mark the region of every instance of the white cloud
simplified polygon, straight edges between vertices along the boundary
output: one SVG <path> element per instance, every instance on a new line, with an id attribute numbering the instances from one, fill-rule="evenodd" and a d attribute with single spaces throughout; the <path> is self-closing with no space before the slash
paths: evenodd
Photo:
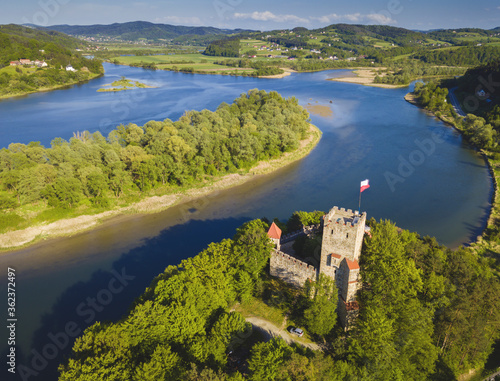
<path id="1" fill-rule="evenodd" d="M 374 14 L 369 14 L 365 16 L 368 21 L 374 22 L 378 24 L 394 24 L 397 22 L 389 16 L 379 13 L 372 13 Z"/>
<path id="2" fill-rule="evenodd" d="M 356 22 L 361 23 L 361 22 L 381 24 L 393 24 L 397 23 L 392 18 L 381 13 L 376 13 L 366 14 L 356 13 L 340 15 L 340 14 L 333 13 L 331 14 L 318 17 L 311 17 L 312 20 L 318 21 L 322 23 L 330 23 L 346 21 L 351 22 Z"/>
<path id="3" fill-rule="evenodd" d="M 312 22 L 325 24 L 332 23 L 346 22 L 353 23 L 376 24 L 397 24 L 396 20 L 392 19 L 389 14 L 379 13 L 372 13 L 364 14 L 360 13 L 340 14 L 334 13 L 317 17 L 310 16 L 306 18 L 290 14 L 275 14 L 269 11 L 257 11 L 250 13 L 233 13 L 233 19 L 247 19 L 264 22 L 278 22 L 276 23 L 288 22 L 297 24 L 299 23 L 308 24 Z"/>
<path id="4" fill-rule="evenodd" d="M 293 15 L 276 15 L 269 11 L 259 12 L 256 11 L 252 13 L 235 13 L 233 17 L 237 19 L 250 19 L 258 21 L 263 21 L 284 22 L 294 22 L 309 23 L 310 20 Z"/>
<path id="5" fill-rule="evenodd" d="M 340 17 L 349 21 L 355 22 L 359 22 L 363 19 L 363 15 L 360 14 L 360 13 L 357 13 L 353 14 L 348 14 Z"/>

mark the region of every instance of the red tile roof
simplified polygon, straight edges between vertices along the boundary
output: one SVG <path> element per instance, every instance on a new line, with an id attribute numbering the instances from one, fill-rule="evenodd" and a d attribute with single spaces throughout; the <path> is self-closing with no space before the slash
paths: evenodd
<path id="1" fill-rule="evenodd" d="M 341 257 L 341 255 L 333 253 L 330 255 L 335 258 L 340 259 Z"/>
<path id="2" fill-rule="evenodd" d="M 349 269 L 352 270 L 358 269 L 360 268 L 358 262 L 356 260 L 352 261 L 346 258 L 346 262 L 348 266 Z"/>
<path id="3" fill-rule="evenodd" d="M 280 228 L 273 222 L 270 227 L 267 234 L 272 239 L 280 239 L 281 237 L 282 232 Z"/>

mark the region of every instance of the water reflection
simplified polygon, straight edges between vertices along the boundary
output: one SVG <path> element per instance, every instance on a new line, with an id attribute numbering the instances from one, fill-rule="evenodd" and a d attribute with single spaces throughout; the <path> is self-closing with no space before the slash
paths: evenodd
<path id="1" fill-rule="evenodd" d="M 360 179 L 370 178 L 371 189 L 363 194 L 363 208 L 370 217 L 391 219 L 401 227 L 437 237 L 440 242 L 456 247 L 479 234 L 488 216 L 491 184 L 483 158 L 466 146 L 457 132 L 428 116 L 402 99 L 407 89 L 387 90 L 326 81 L 329 75 L 341 75 L 343 71 L 296 74 L 277 80 L 182 74 L 106 65 L 107 76 L 69 90 L 33 95 L 20 99 L 0 102 L 0 147 L 14 141 L 27 142 L 36 139 L 47 145 L 56 135 L 68 139 L 77 130 L 103 131 L 123 122 L 142 124 L 152 119 L 176 119 L 187 109 L 215 109 L 222 101 L 230 102 L 241 93 L 253 88 L 278 91 L 285 96 L 296 96 L 302 105 L 309 103 L 328 106 L 334 114 L 330 118 L 311 114 L 311 121 L 323 131 L 322 141 L 307 158 L 267 176 L 261 176 L 246 184 L 183 204 L 154 215 L 126 215 L 108 221 L 98 229 L 65 238 L 46 240 L 27 248 L 0 255 L 0 268 L 15 267 L 18 271 L 18 354 L 29 354 L 32 349 L 42 351 L 49 339 L 47 335 L 64 331 L 67 323 L 73 320 L 81 330 L 87 325 L 77 311 L 78 306 L 109 287 L 110 280 L 124 269 L 134 278 L 121 293 L 113 294 L 112 302 L 96 314 L 98 320 L 117 320 L 158 273 L 205 248 L 208 243 L 232 236 L 236 228 L 249 219 L 262 217 L 286 219 L 296 210 L 328 210 L 334 205 L 357 208 Z M 96 93 L 97 88 L 122 76 L 159 86 L 144 93 Z M 52 360 L 37 379 L 55 380 L 56 365 L 69 351 L 62 349 L 57 359 Z M 418 144 L 433 138 L 437 134 L 441 140 L 426 154 Z M 412 169 L 401 172 L 402 161 L 410 162 L 419 150 L 424 154 L 419 161 L 413 160 Z M 388 171 L 401 179 L 391 187 L 387 177 Z M 5 277 L 0 277 L 0 295 L 6 295 Z"/>

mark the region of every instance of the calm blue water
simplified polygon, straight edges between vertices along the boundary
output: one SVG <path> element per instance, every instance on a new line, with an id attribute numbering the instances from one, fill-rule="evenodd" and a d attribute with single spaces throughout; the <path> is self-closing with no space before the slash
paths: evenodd
<path id="1" fill-rule="evenodd" d="M 34 380 L 54 380 L 57 365 L 70 349 L 71 341 L 57 349 L 56 358 L 51 359 L 51 334 L 60 337 L 71 321 L 81 331 L 90 323 L 85 321 L 90 315 L 87 299 L 107 295 L 110 280 L 123 271 L 131 278 L 120 292 L 94 311 L 94 320 L 118 319 L 155 276 L 165 268 L 199 252 L 210 242 L 233 236 L 236 227 L 249 219 L 262 217 L 287 219 L 295 210 L 327 210 L 335 205 L 357 209 L 360 180 L 370 179 L 371 188 L 363 193 L 362 208 L 371 217 L 394 220 L 401 227 L 436 237 L 442 243 L 454 246 L 466 242 L 480 233 L 489 209 L 491 182 L 483 159 L 464 144 L 458 133 L 403 100 L 408 89 L 390 90 L 326 81 L 328 77 L 343 75 L 345 71 L 294 74 L 282 79 L 259 79 L 223 76 L 197 75 L 146 70 L 106 64 L 106 76 L 80 86 L 0 102 L 0 147 L 6 147 L 12 142 L 38 141 L 47 146 L 54 137 L 70 138 L 77 131 L 100 131 L 105 135 L 118 124 L 131 122 L 141 125 L 150 120 L 177 119 L 186 109 L 214 109 L 222 102 L 230 102 L 242 93 L 254 88 L 277 91 L 286 97 L 295 96 L 302 105 L 315 104 L 331 107 L 333 117 L 311 116 L 311 121 L 323 131 L 322 140 L 307 158 L 284 169 L 241 186 L 152 215 L 117 219 L 96 230 L 62 239 L 43 241 L 37 245 L 0 256 L 0 269 L 17 268 L 18 338 L 18 364 L 40 369 Z M 153 89 L 139 89 L 115 93 L 96 93 L 98 89 L 122 76 L 158 87 Z M 30 351 L 42 354 L 47 361 L 30 364 Z M 6 299 L 5 276 L 0 278 L 1 297 Z"/>

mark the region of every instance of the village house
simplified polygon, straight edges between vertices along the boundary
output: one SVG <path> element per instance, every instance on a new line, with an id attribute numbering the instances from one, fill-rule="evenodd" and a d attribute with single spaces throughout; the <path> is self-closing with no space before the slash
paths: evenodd
<path id="1" fill-rule="evenodd" d="M 38 67 L 46 67 L 49 65 L 44 61 L 37 60 L 33 61 L 32 61 L 28 59 L 21 59 L 18 61 L 10 61 L 10 66 L 15 66 L 30 65 L 34 65 Z"/>
<path id="2" fill-rule="evenodd" d="M 38 68 L 46 67 L 49 65 L 44 61 L 36 60 L 34 62 L 35 66 L 40 67 Z"/>

